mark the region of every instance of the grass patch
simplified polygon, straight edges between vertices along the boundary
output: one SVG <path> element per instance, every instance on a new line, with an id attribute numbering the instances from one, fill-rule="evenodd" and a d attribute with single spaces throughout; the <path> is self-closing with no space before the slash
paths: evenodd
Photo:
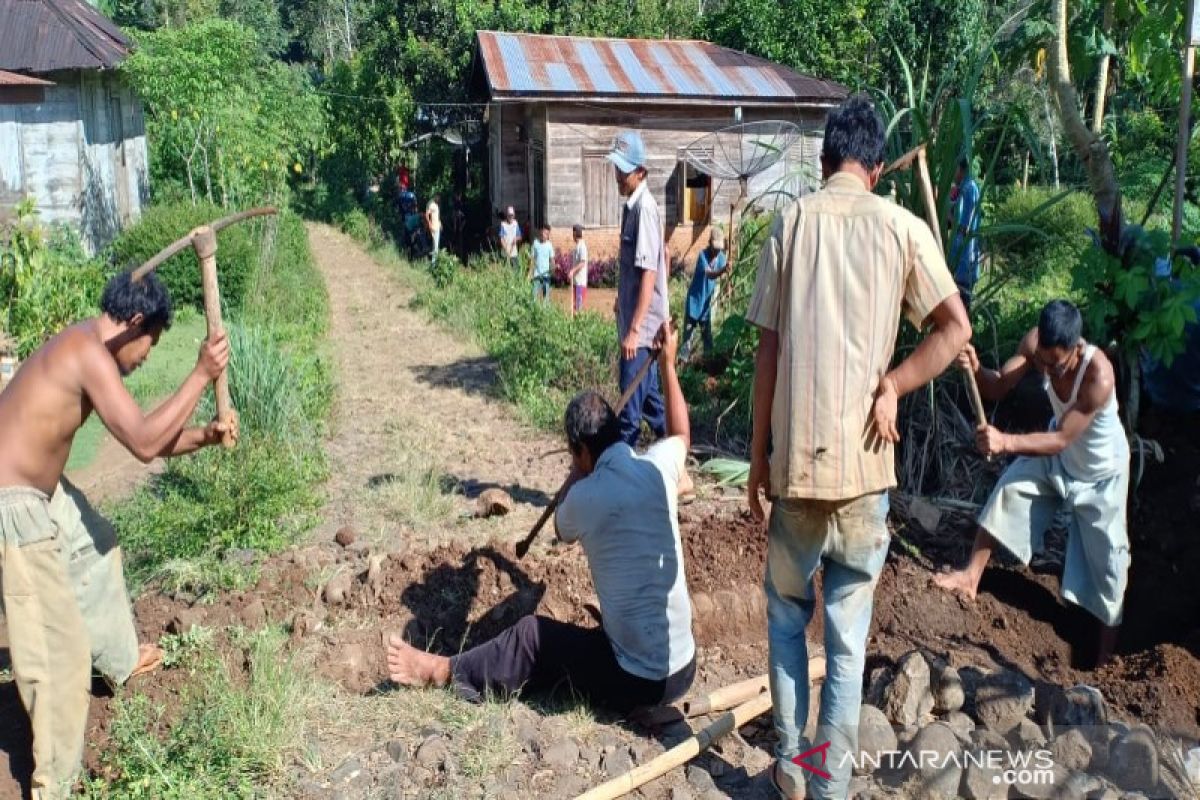
<path id="1" fill-rule="evenodd" d="M 182 637 L 171 637 L 164 645 L 172 666 L 189 671 L 193 677 L 170 707 L 157 704 L 139 693 L 119 700 L 112 730 L 112 743 L 104 761 L 114 777 L 90 781 L 85 792 L 87 798 L 175 799 L 282 796 L 287 764 L 302 753 L 311 712 L 321 696 L 332 690 L 318 682 L 305 659 L 285 652 L 286 633 L 271 627 L 250 634 L 235 630 L 230 633 L 231 653 L 223 657 L 215 633 L 199 628 Z M 166 731 L 158 737 L 146 731 Z"/>

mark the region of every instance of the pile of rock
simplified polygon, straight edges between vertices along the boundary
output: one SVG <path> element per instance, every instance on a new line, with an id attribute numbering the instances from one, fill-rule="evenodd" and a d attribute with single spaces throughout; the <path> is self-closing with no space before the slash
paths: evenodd
<path id="1" fill-rule="evenodd" d="M 855 761 L 855 790 L 858 797 L 967 798 L 971 800 L 997 800 L 1008 797 L 1121 800 L 1174 796 L 1161 782 L 1158 742 L 1150 728 L 1110 719 L 1103 696 L 1094 687 L 1036 687 L 1021 673 L 1010 670 L 982 671 L 971 666 L 959 670 L 934 655 L 913 651 L 901 658 L 894 667 L 880 667 L 871 674 L 866 699 L 860 713 L 858 757 Z"/>

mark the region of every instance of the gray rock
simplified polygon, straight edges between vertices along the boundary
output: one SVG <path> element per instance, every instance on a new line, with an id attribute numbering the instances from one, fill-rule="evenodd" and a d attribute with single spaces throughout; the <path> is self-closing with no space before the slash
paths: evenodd
<path id="1" fill-rule="evenodd" d="M 601 768 L 610 779 L 630 771 L 634 765 L 628 746 L 619 746 L 601 756 Z"/>
<path id="2" fill-rule="evenodd" d="M 446 735 L 446 728 L 441 722 L 433 721 L 422 726 L 419 730 L 419 735 L 423 738 L 427 738 L 431 736 L 442 735 Z"/>
<path id="3" fill-rule="evenodd" d="M 1070 773 L 1066 770 L 1056 765 L 1052 766 L 1049 770 L 1042 770 L 1040 762 L 1035 759 L 1030 759 L 1028 768 L 1016 770 L 1015 775 L 1017 779 L 1012 785 L 1011 792 L 1014 796 L 1031 800 L 1050 800 L 1057 797 L 1059 792 L 1067 783 Z"/>
<path id="4" fill-rule="evenodd" d="M 976 727 L 974 720 L 964 713 L 960 711 L 955 711 L 948 714 L 944 721 L 955 733 L 962 744 L 967 745 L 971 743 L 971 735 L 974 731 Z"/>
<path id="5" fill-rule="evenodd" d="M 935 705 L 935 700 L 931 691 L 927 691 L 921 697 L 918 707 L 917 725 L 925 725 L 933 721 L 933 712 Z"/>
<path id="6" fill-rule="evenodd" d="M 363 771 L 363 764 L 356 758 L 350 758 L 345 761 L 330 774 L 330 780 L 332 784 L 337 785 L 346 783 L 351 781 L 358 777 Z"/>
<path id="7" fill-rule="evenodd" d="M 1157 745 L 1154 734 L 1148 727 L 1139 725 L 1131 729 L 1112 743 L 1109 756 L 1108 773 L 1115 783 L 1127 790 L 1143 792 L 1154 792 L 1159 782 L 1159 762 Z"/>
<path id="8" fill-rule="evenodd" d="M 407 760 L 408 752 L 406 743 L 399 739 L 395 739 L 388 742 L 386 746 L 386 750 L 392 761 L 398 764 Z"/>
<path id="9" fill-rule="evenodd" d="M 707 771 L 695 764 L 689 764 L 686 769 L 686 777 L 689 785 L 697 792 L 702 794 L 717 789 L 712 777 Z"/>
<path id="10" fill-rule="evenodd" d="M 890 667 L 881 666 L 872 670 L 869 678 L 867 691 L 865 697 L 867 703 L 882 708 L 886 691 L 892 680 L 894 672 Z"/>
<path id="11" fill-rule="evenodd" d="M 433 770 L 439 769 L 445 765 L 451 754 L 449 741 L 443 736 L 439 734 L 433 734 L 424 739 L 415 752 L 414 759 L 420 766 Z"/>
<path id="12" fill-rule="evenodd" d="M 694 800 L 694 794 L 686 788 L 675 786 L 670 790 L 670 794 L 668 796 L 669 800 Z"/>
<path id="13" fill-rule="evenodd" d="M 960 789 L 963 797 L 969 800 L 1005 800 L 1009 793 L 1009 787 L 1002 779 L 1003 768 L 999 766 L 993 768 L 985 750 L 979 749 L 970 751 L 975 756 L 969 759 L 964 759 L 965 769 Z"/>
<path id="14" fill-rule="evenodd" d="M 573 768 L 580 759 L 580 748 L 573 739 L 560 739 L 540 753 L 540 757 L 542 762 L 548 766 L 561 769 Z"/>
<path id="15" fill-rule="evenodd" d="M 1060 730 L 1072 727 L 1083 727 L 1088 728 L 1104 726 L 1108 724 L 1107 708 L 1101 692 L 1096 688 L 1084 685 L 1078 685 L 1061 692 L 1057 692 L 1050 698 L 1048 727 L 1052 735 L 1058 735 Z"/>
<path id="16" fill-rule="evenodd" d="M 874 706 L 864 704 L 860 710 L 858 733 L 859 757 L 855 772 L 864 775 L 873 773 L 880 760 L 880 753 L 898 750 L 898 740 L 887 718 L 882 711 Z"/>
<path id="17" fill-rule="evenodd" d="M 934 679 L 934 711 L 939 714 L 947 714 L 960 711 L 965 703 L 965 692 L 961 678 L 957 670 L 952 667 L 946 666 L 937 673 Z"/>
<path id="18" fill-rule="evenodd" d="M 1092 761 L 1092 746 L 1082 731 L 1077 728 L 1072 728 L 1055 738 L 1050 747 L 1055 763 L 1069 770 L 1076 771 L 1086 770 Z"/>
<path id="19" fill-rule="evenodd" d="M 1053 796 L 1055 800 L 1086 800 L 1094 793 L 1098 793 L 1104 789 L 1104 784 L 1101 779 L 1080 771 L 1073 771 L 1068 776 L 1065 783 L 1057 787 Z"/>
<path id="20" fill-rule="evenodd" d="M 986 676 L 975 689 L 975 717 L 984 725 L 994 732 L 1005 735 L 1019 726 L 1021 720 L 1026 718 L 1033 705 L 1034 699 L 1034 688 L 1025 676 L 1010 670 L 1005 670 Z"/>
<path id="21" fill-rule="evenodd" d="M 640 765 L 646 763 L 658 755 L 663 751 L 661 746 L 656 742 L 644 739 L 637 739 L 631 744 L 630 749 L 635 762 Z"/>
<path id="22" fill-rule="evenodd" d="M 1101 791 L 1092 793 L 1090 800 L 1121 800 L 1122 795 L 1120 791 L 1110 785 L 1106 785 Z"/>
<path id="23" fill-rule="evenodd" d="M 957 798 L 962 775 L 961 747 L 953 730 L 943 723 L 935 722 L 922 729 L 907 747 L 912 759 L 904 758 L 905 769 L 909 778 L 913 781 L 914 796 L 921 798 Z"/>
<path id="24" fill-rule="evenodd" d="M 897 666 L 897 670 L 891 682 L 883 692 L 882 710 L 890 721 L 903 727 L 914 725 L 920 720 L 922 704 L 930 689 L 930 676 L 928 664 L 920 652 L 914 651 L 902 657 Z"/>
<path id="25" fill-rule="evenodd" d="M 1014 729 L 1008 733 L 1008 738 L 1014 749 L 1018 751 L 1028 752 L 1036 750 L 1045 746 L 1047 741 L 1045 734 L 1040 727 L 1032 720 L 1028 718 L 1022 718 Z"/>

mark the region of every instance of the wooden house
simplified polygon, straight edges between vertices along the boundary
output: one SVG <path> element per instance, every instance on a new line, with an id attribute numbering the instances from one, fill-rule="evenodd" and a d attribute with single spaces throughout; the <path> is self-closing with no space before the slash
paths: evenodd
<path id="1" fill-rule="evenodd" d="M 819 177 L 818 159 L 825 114 L 848 94 L 839 84 L 810 77 L 762 59 L 702 41 L 605 39 L 482 31 L 478 33 L 474 91 L 488 103 L 486 116 L 489 194 L 493 215 L 512 205 L 524 227 L 549 224 L 556 247 L 569 247 L 572 224 L 584 224 L 593 259 L 616 255 L 621 202 L 610 163 L 604 160 L 616 134 L 625 128 L 639 131 L 646 145 L 650 188 L 661 207 L 670 248 L 674 258 L 690 258 L 706 244 L 711 223 L 726 225 L 744 187 L 750 199 L 782 196 L 770 190 L 787 183 L 793 193 L 814 187 Z M 739 123 L 775 120 L 793 123 L 804 133 L 773 166 L 741 182 L 704 173 L 686 153 L 705 146 L 701 138 Z M 699 159 L 721 161 L 721 152 Z"/>
<path id="2" fill-rule="evenodd" d="M 138 216 L 148 199 L 148 165 L 144 120 L 140 103 L 114 68 L 129 55 L 130 43 L 117 27 L 83 0 L 0 0 L 0 221 L 11 214 L 18 201 L 32 196 L 43 221 L 77 226 L 86 249 L 93 252 L 111 240 L 122 226 Z"/>

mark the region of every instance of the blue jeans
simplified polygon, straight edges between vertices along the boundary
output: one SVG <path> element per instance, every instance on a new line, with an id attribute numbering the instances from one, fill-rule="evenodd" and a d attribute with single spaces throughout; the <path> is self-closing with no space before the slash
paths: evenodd
<path id="1" fill-rule="evenodd" d="M 768 529 L 768 553 L 765 585 L 768 608 L 769 671 L 774 706 L 774 720 L 779 740 L 775 756 L 780 760 L 782 788 L 803 796 L 806 781 L 812 798 L 846 799 L 852 767 L 849 756 L 857 754 L 857 726 L 860 712 L 866 641 L 872 615 L 874 590 L 887 555 L 890 535 L 885 522 L 889 505 L 886 491 L 844 501 L 780 500 L 773 504 Z M 815 607 L 814 576 L 822 566 L 827 676 L 822 687 L 815 742 L 809 743 L 802 739 L 808 720 L 809 702 L 808 651 L 805 631 Z M 793 757 L 829 742 L 824 765 L 817 755 L 805 760 L 830 775 L 829 780 L 792 762 Z"/>
<path id="2" fill-rule="evenodd" d="M 542 277 L 536 275 L 532 280 L 533 294 L 533 298 L 535 302 L 539 300 L 549 305 L 550 299 L 550 292 L 551 280 L 549 276 Z"/>
<path id="3" fill-rule="evenodd" d="M 619 422 L 622 440 L 632 447 L 637 445 L 641 430 L 641 424 L 643 417 L 653 433 L 660 438 L 666 435 L 665 414 L 665 406 L 661 393 L 657 364 L 652 364 L 646 376 L 632 395 L 619 417 Z M 619 365 L 619 384 L 622 395 L 633 380 L 646 360 L 652 358 L 650 349 L 643 347 L 637 350 L 634 359 L 621 358 Z"/>

